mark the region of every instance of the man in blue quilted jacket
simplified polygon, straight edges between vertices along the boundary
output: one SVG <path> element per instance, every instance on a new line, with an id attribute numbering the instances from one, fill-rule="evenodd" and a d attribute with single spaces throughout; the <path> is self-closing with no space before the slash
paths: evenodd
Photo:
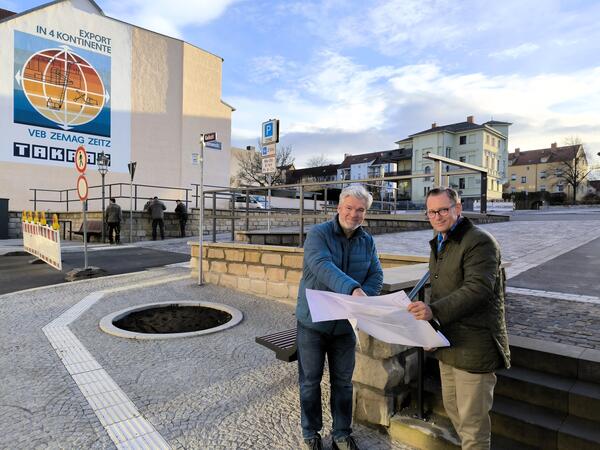
<path id="1" fill-rule="evenodd" d="M 322 427 L 321 383 L 326 355 L 330 373 L 333 450 L 359 449 L 351 434 L 353 386 L 352 379 L 355 362 L 355 336 L 348 320 L 338 320 L 313 323 L 306 299 L 306 289 L 322 290 L 356 296 L 377 296 L 382 288 L 383 274 L 373 239 L 361 226 L 372 203 L 372 197 L 362 185 L 351 185 L 341 191 L 336 217 L 332 220 L 313 227 L 308 234 L 304 247 L 303 277 L 300 282 L 296 313 L 298 322 L 297 342 L 302 432 L 304 440 L 304 448 L 312 450 L 322 450 L 320 431 Z"/>

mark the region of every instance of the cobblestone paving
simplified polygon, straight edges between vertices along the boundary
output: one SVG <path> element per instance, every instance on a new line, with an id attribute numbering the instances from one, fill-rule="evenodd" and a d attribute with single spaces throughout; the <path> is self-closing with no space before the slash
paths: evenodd
<path id="1" fill-rule="evenodd" d="M 41 331 L 41 327 L 92 292 L 120 286 L 132 286 L 131 290 L 108 293 L 72 324 L 71 330 L 163 437 L 176 449 L 295 449 L 300 447 L 299 407 L 297 381 L 297 365 L 277 361 L 272 352 L 254 343 L 254 337 L 294 326 L 294 305 L 266 300 L 210 285 L 199 287 L 189 280 L 177 281 L 150 287 L 135 287 L 137 283 L 184 272 L 180 269 L 159 269 L 125 276 L 92 280 L 0 296 L 0 363 L 3 373 L 11 373 L 0 386 L 0 448 L 20 449 L 39 448 L 114 448 L 113 444 Z M 104 315 L 129 306 L 163 300 L 201 300 L 227 303 L 244 312 L 244 320 L 238 325 L 224 332 L 193 338 L 158 341 L 136 341 L 107 335 L 99 329 L 98 322 Z M 374 430 L 358 425 L 355 429 L 358 440 L 368 449 L 409 449 Z M 325 406 L 325 436 L 331 426 L 330 414 Z M 328 391 L 328 382 L 323 382 L 324 393 Z"/>
<path id="2" fill-rule="evenodd" d="M 506 317 L 509 334 L 581 347 L 600 350 L 600 304 L 593 304 L 553 298 L 546 298 L 508 293 L 506 300 Z"/>

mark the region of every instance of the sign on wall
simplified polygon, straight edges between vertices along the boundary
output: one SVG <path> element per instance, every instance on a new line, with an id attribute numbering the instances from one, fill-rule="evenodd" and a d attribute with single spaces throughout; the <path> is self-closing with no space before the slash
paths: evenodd
<path id="1" fill-rule="evenodd" d="M 77 147 L 86 145 L 89 165 L 95 166 L 97 154 L 103 152 L 110 157 L 111 171 L 127 173 L 127 164 L 130 160 L 131 68 L 131 34 L 129 26 L 95 14 L 90 14 L 72 7 L 56 6 L 43 8 L 18 18 L 0 23 L 1 58 L 3 62 L 0 72 L 0 160 L 18 163 L 68 167 L 73 164 Z"/>

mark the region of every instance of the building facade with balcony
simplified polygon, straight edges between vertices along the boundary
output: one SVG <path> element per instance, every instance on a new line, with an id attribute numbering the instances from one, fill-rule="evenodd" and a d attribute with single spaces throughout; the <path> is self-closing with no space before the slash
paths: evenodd
<path id="1" fill-rule="evenodd" d="M 573 188 L 565 179 L 563 171 L 568 170 L 568 166 L 573 167 L 579 165 L 578 170 L 583 174 L 588 172 L 587 160 L 583 146 L 579 144 L 559 147 L 555 142 L 548 148 L 522 151 L 517 147 L 514 153 L 509 154 L 508 182 L 504 186 L 504 193 L 526 192 L 530 193 L 537 192 L 564 193 L 570 199 L 573 195 Z M 581 199 L 588 191 L 587 184 L 584 180 L 578 187 L 576 198 Z"/>
<path id="2" fill-rule="evenodd" d="M 345 155 L 345 159 L 339 166 L 337 170 L 337 175 L 338 179 L 347 180 L 356 180 L 378 178 L 389 176 L 411 175 L 411 163 L 412 153 L 410 149 L 399 148 L 390 150 L 369 153 L 356 155 Z M 401 199 L 408 199 L 410 195 L 410 180 L 400 180 L 398 181 L 383 181 L 367 183 L 367 188 L 373 193 L 375 201 L 390 202 Z"/>
<path id="3" fill-rule="evenodd" d="M 447 157 L 456 160 L 483 167 L 488 169 L 488 179 L 487 194 L 488 200 L 502 199 L 502 186 L 506 179 L 506 173 L 508 162 L 508 136 L 511 123 L 491 120 L 482 124 L 474 123 L 474 116 L 468 116 L 466 121 L 442 126 L 433 123 L 430 129 L 413 134 L 407 138 L 396 142 L 400 148 L 412 148 L 412 174 L 432 174 L 432 177 L 412 179 L 412 201 L 416 203 L 423 203 L 428 191 L 434 187 L 433 171 L 434 167 L 433 161 L 423 158 L 429 153 Z M 463 175 L 449 176 L 449 184 L 458 191 L 463 199 L 470 201 L 480 197 L 481 191 L 481 179 L 478 173 Z M 460 169 L 452 166 L 445 166 L 443 172 Z"/>

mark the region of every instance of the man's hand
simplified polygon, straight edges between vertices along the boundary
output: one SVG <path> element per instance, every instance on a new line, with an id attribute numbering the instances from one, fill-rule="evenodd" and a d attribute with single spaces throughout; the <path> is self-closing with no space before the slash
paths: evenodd
<path id="1" fill-rule="evenodd" d="M 358 287 L 354 289 L 352 293 L 352 296 L 367 296 L 367 294 L 361 289 L 363 288 Z"/>
<path id="2" fill-rule="evenodd" d="M 421 301 L 417 301 L 409 304 L 407 310 L 418 320 L 432 320 L 433 316 L 432 312 L 429 306 L 425 303 Z"/>

